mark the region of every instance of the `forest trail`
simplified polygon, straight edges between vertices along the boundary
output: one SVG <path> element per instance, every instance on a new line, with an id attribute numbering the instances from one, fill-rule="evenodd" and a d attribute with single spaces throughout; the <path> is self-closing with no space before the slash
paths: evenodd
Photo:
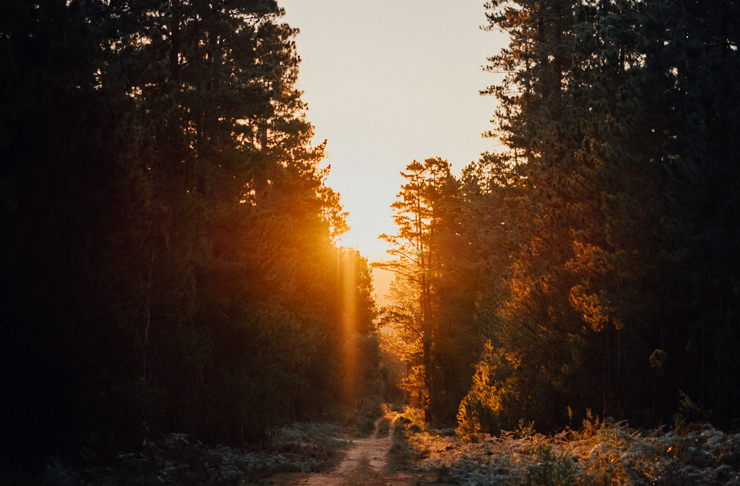
<path id="1" fill-rule="evenodd" d="M 376 420 L 374 431 L 371 437 L 354 441 L 354 446 L 334 470 L 326 474 L 311 474 L 296 478 L 287 484 L 289 486 L 408 486 L 411 482 L 411 476 L 401 473 L 393 473 L 388 471 L 387 464 L 396 422 L 398 418 L 397 414 L 391 413 Z M 379 425 L 384 420 L 391 420 L 390 429 L 386 437 L 379 437 Z"/>

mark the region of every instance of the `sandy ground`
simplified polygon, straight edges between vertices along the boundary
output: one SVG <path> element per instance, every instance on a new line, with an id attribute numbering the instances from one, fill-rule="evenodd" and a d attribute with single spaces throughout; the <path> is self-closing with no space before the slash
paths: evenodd
<path id="1" fill-rule="evenodd" d="M 392 443 L 393 431 L 397 418 L 395 414 L 384 418 L 392 420 L 390 431 L 386 437 L 378 438 L 378 427 L 383 418 L 379 419 L 375 422 L 375 431 L 370 438 L 354 440 L 354 447 L 350 449 L 340 464 L 332 472 L 325 474 L 310 474 L 297 477 L 288 483 L 289 486 L 408 486 L 411 482 L 411 476 L 401 473 L 392 473 L 388 471 L 388 456 Z"/>

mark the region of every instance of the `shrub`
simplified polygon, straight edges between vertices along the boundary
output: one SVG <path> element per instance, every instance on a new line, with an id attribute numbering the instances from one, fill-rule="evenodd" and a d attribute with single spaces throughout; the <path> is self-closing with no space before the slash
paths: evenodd
<path id="1" fill-rule="evenodd" d="M 528 468 L 527 473 L 527 484 L 534 486 L 571 486 L 576 484 L 576 467 L 572 460 L 564 454 L 557 455 L 553 453 L 551 446 L 544 444 L 539 444 L 534 450 L 534 455 L 537 462 Z"/>
<path id="2" fill-rule="evenodd" d="M 684 436 L 693 431 L 703 427 L 709 423 L 710 413 L 704 410 L 698 405 L 691 400 L 689 396 L 682 392 L 680 394 L 682 398 L 680 402 L 679 411 L 673 416 L 674 425 L 673 429 L 677 435 Z"/>

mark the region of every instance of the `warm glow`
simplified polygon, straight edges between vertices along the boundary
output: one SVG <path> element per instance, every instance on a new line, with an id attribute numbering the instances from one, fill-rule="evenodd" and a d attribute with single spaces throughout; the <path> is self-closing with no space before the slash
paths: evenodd
<path id="1" fill-rule="evenodd" d="M 345 397 L 351 398 L 356 395 L 357 375 L 357 343 L 356 339 L 357 329 L 357 309 L 356 294 L 357 290 L 356 275 L 356 260 L 352 254 L 340 253 L 341 263 L 339 271 L 343 272 L 342 279 L 342 293 L 341 300 L 342 304 L 343 344 L 343 385 Z"/>
<path id="2" fill-rule="evenodd" d="M 328 162 L 332 167 L 328 183 L 341 194 L 342 202 L 349 213 L 350 232 L 341 240 L 343 245 L 358 248 L 370 261 L 385 258 L 386 244 L 376 239 L 380 233 L 392 234 L 395 230 L 389 207 L 393 202 L 403 180 L 398 173 L 412 160 L 438 156 L 451 162 L 456 172 L 485 151 L 493 149 L 495 142 L 479 135 L 491 128 L 489 121 L 494 110 L 494 99 L 480 97 L 479 91 L 496 82 L 499 76 L 482 73 L 481 65 L 504 44 L 502 34 L 481 31 L 478 27 L 486 22 L 482 2 L 478 0 L 375 0 L 371 2 L 340 0 L 284 0 L 279 3 L 287 11 L 284 20 L 301 31 L 297 39 L 297 50 L 302 59 L 298 84 L 309 107 L 308 118 L 316 127 L 316 144 L 328 139 Z M 385 294 L 388 279 L 376 271 L 376 293 Z"/>

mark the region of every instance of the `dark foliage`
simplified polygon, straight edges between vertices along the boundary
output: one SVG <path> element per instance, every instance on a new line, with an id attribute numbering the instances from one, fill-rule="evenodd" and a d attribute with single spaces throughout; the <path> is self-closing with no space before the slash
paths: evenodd
<path id="1" fill-rule="evenodd" d="M 175 431 L 218 443 L 267 443 L 276 427 L 287 421 L 329 411 L 337 400 L 349 406 L 370 387 L 379 354 L 372 338 L 374 312 L 368 268 L 361 255 L 336 248 L 333 238 L 346 229 L 338 196 L 324 185 L 323 146 L 311 147 L 312 130 L 295 84 L 298 62 L 291 27 L 278 22 L 282 13 L 273 1 L 143 0 L 8 0 L 0 5 L 0 274 L 2 285 L 3 455 L 24 459 L 85 449 L 90 456 L 103 458 L 112 450 L 137 447 L 150 434 Z M 342 390 L 345 341 L 358 348 L 365 380 L 349 394 Z M 347 328 L 347 297 L 353 295 L 352 328 Z"/>
<path id="2" fill-rule="evenodd" d="M 733 82 L 740 66 L 737 33 L 739 7 L 735 1 L 497 1 L 487 4 L 490 27 L 508 32 L 511 44 L 491 60 L 490 70 L 507 74 L 502 84 L 485 91 L 499 99 L 495 133 L 509 148 L 504 154 L 488 154 L 465 172 L 477 197 L 465 212 L 476 216 L 478 230 L 470 240 L 477 252 L 480 279 L 485 282 L 477 297 L 477 319 L 483 338 L 490 341 L 475 376 L 473 388 L 459 410 L 462 421 L 480 422 L 467 428 L 512 428 L 521 417 L 547 430 L 583 417 L 587 410 L 649 426 L 669 422 L 684 393 L 710 413 L 712 422 L 727 428 L 740 417 L 738 309 L 740 298 L 738 259 L 738 189 L 737 84 Z"/>

